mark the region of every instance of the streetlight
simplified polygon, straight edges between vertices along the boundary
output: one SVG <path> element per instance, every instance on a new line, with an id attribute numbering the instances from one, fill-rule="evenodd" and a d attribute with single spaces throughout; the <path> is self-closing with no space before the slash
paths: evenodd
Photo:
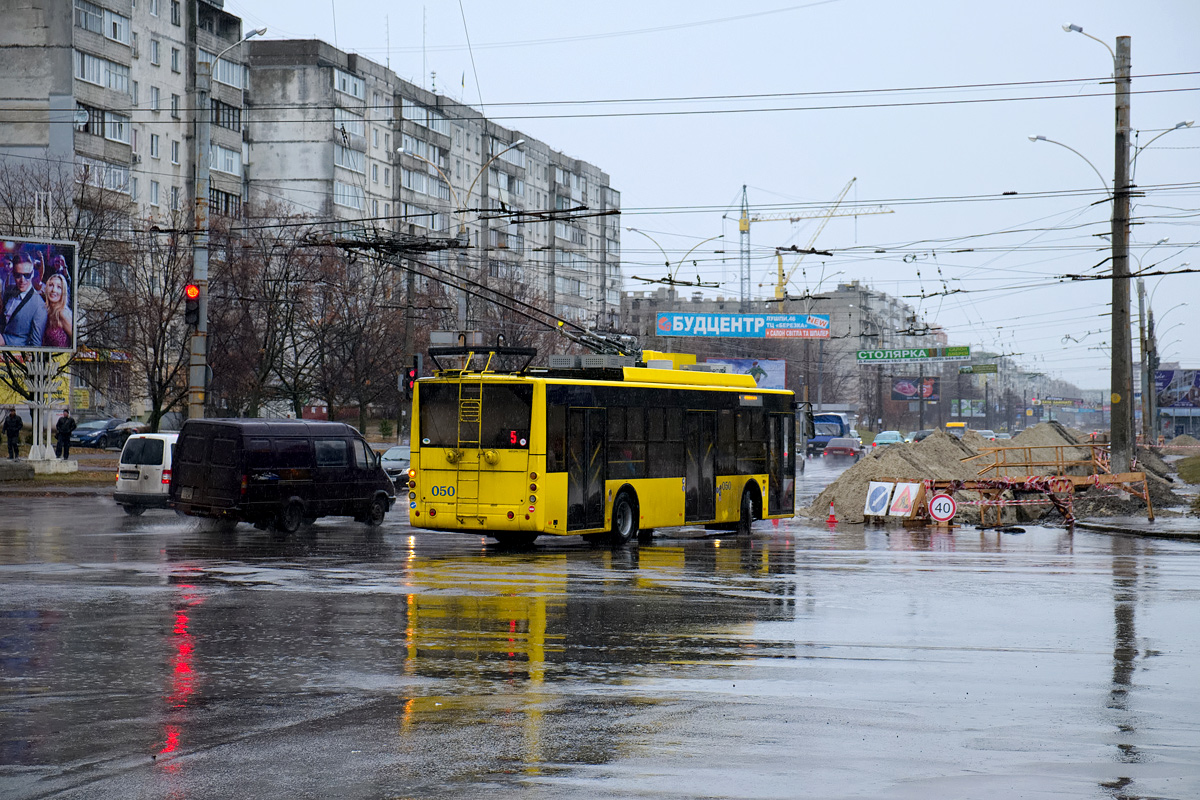
<path id="1" fill-rule="evenodd" d="M 508 145 L 494 154 L 482 164 L 475 178 L 468 187 L 461 201 L 449 179 L 439 167 L 431 161 L 402 147 L 397 149 L 398 153 L 405 154 L 418 159 L 433 167 L 449 186 L 454 200 L 458 222 L 458 236 L 460 244 L 465 247 L 469 244 L 465 220 L 466 206 L 470 201 L 471 194 L 476 184 L 493 162 L 505 153 L 524 144 L 526 140 L 522 138 Z M 465 284 L 460 283 L 458 302 L 458 322 L 460 332 L 467 330 L 467 294 Z M 460 282 L 465 280 L 466 267 L 460 250 L 459 257 L 459 276 Z M 484 237 L 480 235 L 481 245 Z M 553 283 L 553 275 L 549 280 Z"/>
<path id="2" fill-rule="evenodd" d="M 196 66 L 195 93 L 195 113 L 196 157 L 194 191 L 193 283 L 198 289 L 198 317 L 190 340 L 188 403 L 188 417 L 203 419 L 208 372 L 207 353 L 207 321 L 209 217 L 208 213 L 210 170 L 209 160 L 211 111 L 209 98 L 211 86 L 212 69 L 223 55 L 251 38 L 265 34 L 268 28 L 263 27 L 251 31 L 216 55 L 210 60 L 199 60 Z"/>
<path id="3" fill-rule="evenodd" d="M 679 268 L 696 249 L 707 243 L 724 237 L 724 234 L 710 237 L 699 242 L 687 251 L 676 263 L 675 271 L 671 271 L 671 263 L 670 258 L 663 247 L 652 237 L 643 230 L 627 226 L 626 230 L 639 233 L 649 239 L 660 250 L 664 258 L 664 265 L 668 271 L 667 281 L 671 300 L 675 300 L 675 279 Z"/>
<path id="4" fill-rule="evenodd" d="M 1107 181 L 1093 163 L 1081 153 L 1070 146 L 1042 135 L 1033 134 L 1026 137 L 1032 142 L 1044 141 L 1064 148 L 1072 152 L 1081 158 L 1090 166 L 1100 179 L 1102 185 L 1107 193 L 1111 196 Z"/>
<path id="5" fill-rule="evenodd" d="M 1134 429 L 1132 367 L 1132 339 L 1130 321 L 1128 246 L 1130 204 L 1129 182 L 1130 160 L 1130 141 L 1131 39 L 1127 36 L 1117 36 L 1115 51 L 1105 42 L 1087 33 L 1078 25 L 1066 24 L 1062 30 L 1081 34 L 1104 45 L 1112 57 L 1115 107 L 1115 163 L 1112 190 L 1113 207 L 1111 220 L 1112 242 L 1112 345 L 1110 374 L 1111 432 L 1111 463 L 1114 474 L 1128 472 L 1132 466 L 1134 451 Z"/>
<path id="6" fill-rule="evenodd" d="M 1130 181 L 1134 181 L 1134 176 L 1138 156 L 1155 141 L 1171 132 L 1182 129 L 1191 127 L 1195 124 L 1193 120 L 1185 120 L 1178 123 L 1171 128 L 1163 131 L 1149 140 L 1146 144 L 1136 148 L 1133 156 L 1131 160 L 1131 168 Z"/>

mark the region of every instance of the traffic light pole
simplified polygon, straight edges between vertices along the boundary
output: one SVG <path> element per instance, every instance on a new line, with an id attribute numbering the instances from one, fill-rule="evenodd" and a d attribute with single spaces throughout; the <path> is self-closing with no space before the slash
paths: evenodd
<path id="1" fill-rule="evenodd" d="M 209 238 L 209 180 L 210 118 L 209 103 L 212 63 L 199 60 L 196 66 L 196 79 L 194 112 L 195 116 L 196 167 L 194 192 L 193 272 L 192 281 L 199 289 L 199 304 L 198 317 L 190 342 L 188 404 L 188 418 L 199 419 L 204 417 L 207 370 L 207 311 Z"/>
<path id="2" fill-rule="evenodd" d="M 1116 125 L 1115 147 L 1114 204 L 1112 218 L 1112 271 L 1111 401 L 1110 428 L 1112 472 L 1117 473 L 1130 471 L 1134 458 L 1134 428 L 1132 368 L 1132 340 L 1130 324 L 1130 303 L 1128 249 L 1130 194 L 1128 183 L 1130 124 L 1130 36 L 1121 36 L 1116 39 L 1115 68 Z"/>

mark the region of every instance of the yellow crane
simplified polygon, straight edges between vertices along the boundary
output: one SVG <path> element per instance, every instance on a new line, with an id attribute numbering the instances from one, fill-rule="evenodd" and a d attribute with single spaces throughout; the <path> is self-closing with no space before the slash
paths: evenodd
<path id="1" fill-rule="evenodd" d="M 839 210 L 840 205 L 857 179 L 855 177 L 848 182 L 830 207 L 797 212 L 750 215 L 748 205 L 743 197 L 742 214 L 739 226 L 744 238 L 748 241 L 751 222 L 782 221 L 796 222 L 807 219 L 819 219 L 820 223 L 810 239 L 805 250 L 812 250 L 816 240 L 831 218 L 894 213 L 893 209 L 881 205 L 869 206 L 860 206 Z M 786 295 L 786 288 L 792 276 L 807 253 L 801 253 L 785 276 L 782 253 L 777 251 L 777 278 L 775 288 L 775 299 L 783 299 Z M 744 277 L 748 277 L 748 263 L 743 266 Z M 748 260 L 748 251 L 744 257 Z"/>

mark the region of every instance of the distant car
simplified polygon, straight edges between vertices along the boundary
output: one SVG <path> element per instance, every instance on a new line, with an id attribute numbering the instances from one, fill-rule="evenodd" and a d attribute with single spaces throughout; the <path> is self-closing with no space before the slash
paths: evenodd
<path id="1" fill-rule="evenodd" d="M 976 431 L 979 435 L 986 439 L 993 441 L 996 439 L 996 435 L 994 431 L 987 429 L 982 429 Z"/>
<path id="2" fill-rule="evenodd" d="M 995 438 L 998 440 L 1008 440 L 1012 439 L 1012 435 L 1008 433 L 997 433 Z"/>
<path id="3" fill-rule="evenodd" d="M 168 503 L 173 455 L 178 436 L 173 433 L 146 434 L 136 433 L 128 436 L 119 459 L 114 499 L 130 516 L 138 516 L 148 508 L 168 508 Z"/>
<path id="4" fill-rule="evenodd" d="M 883 431 L 876 435 L 871 448 L 876 448 L 889 445 L 903 443 L 904 439 L 903 435 L 898 431 Z"/>
<path id="5" fill-rule="evenodd" d="M 923 440 L 934 433 L 934 430 L 928 429 L 914 431 L 908 436 L 908 441 L 919 442 Z"/>
<path id="6" fill-rule="evenodd" d="M 860 434 L 855 429 L 851 429 L 848 434 L 849 438 L 855 439 L 861 448 L 862 444 L 862 440 Z"/>
<path id="7" fill-rule="evenodd" d="M 399 486 L 402 480 L 406 485 L 408 478 L 407 473 L 410 463 L 411 454 L 409 446 L 393 446 L 384 452 L 381 457 L 381 465 L 390 478 Z"/>
<path id="8" fill-rule="evenodd" d="M 72 433 L 70 441 L 73 446 L 95 447 L 103 449 L 123 443 L 126 437 L 125 433 L 117 431 L 118 426 L 122 425 L 125 421 L 121 419 L 114 418 L 108 419 L 96 420 L 80 423 Z"/>
<path id="9" fill-rule="evenodd" d="M 822 452 L 822 457 L 835 458 L 851 458 L 857 462 L 861 456 L 862 448 L 855 439 L 847 437 L 836 437 L 830 439 Z"/>

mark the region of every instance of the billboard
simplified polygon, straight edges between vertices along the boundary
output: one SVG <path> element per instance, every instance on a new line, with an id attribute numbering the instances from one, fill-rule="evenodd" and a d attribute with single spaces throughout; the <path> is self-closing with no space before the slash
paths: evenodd
<path id="1" fill-rule="evenodd" d="M 1200 370 L 1157 370 L 1155 374 L 1155 390 L 1158 408 L 1200 408 Z"/>
<path id="2" fill-rule="evenodd" d="M 856 350 L 856 361 L 860 364 L 915 364 L 970 360 L 970 346 L 947 346 L 921 348 Z"/>
<path id="3" fill-rule="evenodd" d="M 0 312 L 0 350 L 68 353 L 75 351 L 76 335 L 74 321 L 76 317 L 77 245 L 73 242 L 4 238 L 0 242 L 0 286 L 3 290 L 3 302 Z"/>
<path id="4" fill-rule="evenodd" d="M 933 402 L 940 401 L 940 377 L 924 377 L 909 376 L 892 378 L 891 399 L 895 401 L 910 401 L 923 400 Z"/>
<path id="5" fill-rule="evenodd" d="M 769 339 L 788 338 L 830 338 L 830 315 L 810 314 L 743 314 L 662 312 L 657 314 L 656 333 L 661 336 L 741 338 L 765 338 Z"/>
<path id="6" fill-rule="evenodd" d="M 731 358 L 710 358 L 705 359 L 706 364 L 723 364 L 729 367 L 729 372 L 737 374 L 747 374 L 754 378 L 758 387 L 766 389 L 786 389 L 786 360 Z"/>

